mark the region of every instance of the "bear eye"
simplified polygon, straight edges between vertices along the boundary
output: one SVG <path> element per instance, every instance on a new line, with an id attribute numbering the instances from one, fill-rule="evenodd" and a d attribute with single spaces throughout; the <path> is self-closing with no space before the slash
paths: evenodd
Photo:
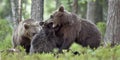
<path id="1" fill-rule="evenodd" d="M 40 27 L 41 26 L 45 24 L 45 22 L 39 22 Z"/>
<path id="2" fill-rule="evenodd" d="M 51 15 L 50 18 L 53 18 L 53 15 Z"/>
<path id="3" fill-rule="evenodd" d="M 52 28 L 53 22 L 51 22 L 45 26 L 49 27 L 47 28 Z"/>
<path id="4" fill-rule="evenodd" d="M 31 34 L 34 36 L 36 33 Z"/>

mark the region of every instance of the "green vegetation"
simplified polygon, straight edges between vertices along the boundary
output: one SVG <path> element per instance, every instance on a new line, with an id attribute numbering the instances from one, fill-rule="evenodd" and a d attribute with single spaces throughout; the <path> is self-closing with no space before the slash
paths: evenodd
<path id="1" fill-rule="evenodd" d="M 71 51 L 70 52 L 66 52 L 63 54 L 59 54 L 58 56 L 54 56 L 54 54 L 50 53 L 44 54 L 46 53 L 40 54 L 35 54 L 31 55 L 24 53 L 26 52 L 13 53 L 3 52 L 0 54 L 1 56 L 1 60 L 120 60 L 120 53 L 119 55 L 120 51 L 120 46 L 116 46 L 112 48 L 110 47 L 102 47 L 102 46 L 95 50 L 94 51 L 89 48 L 84 48 L 76 44 L 73 44 L 71 48 L 73 51 L 79 51 L 80 53 L 80 55 L 73 55 Z"/>
<path id="2" fill-rule="evenodd" d="M 99 29 L 102 35 L 103 36 L 104 36 L 106 28 L 106 23 L 104 22 L 99 22 L 98 21 L 97 26 Z"/>
<path id="3" fill-rule="evenodd" d="M 11 47 L 11 41 L 12 35 L 11 37 L 12 33 L 12 27 L 11 29 L 10 25 L 7 20 L 2 20 L 1 18 L 0 23 L 0 50 Z"/>

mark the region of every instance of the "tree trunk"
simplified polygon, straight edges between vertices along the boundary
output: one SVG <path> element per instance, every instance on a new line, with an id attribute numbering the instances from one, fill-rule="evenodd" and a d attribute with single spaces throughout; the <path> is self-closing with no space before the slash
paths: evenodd
<path id="1" fill-rule="evenodd" d="M 87 8 L 87 20 L 89 20 L 95 23 L 102 21 L 103 21 L 103 8 L 101 2 L 103 1 L 99 0 L 94 1 L 90 0 L 92 1 L 88 1 Z"/>
<path id="2" fill-rule="evenodd" d="M 89 20 L 94 23 L 95 23 L 95 12 L 96 8 L 94 7 L 96 7 L 96 3 L 95 2 L 91 0 L 92 1 L 88 1 L 87 6 L 87 18 L 86 16 L 87 20 Z"/>
<path id="3" fill-rule="evenodd" d="M 56 2 L 56 9 L 58 9 L 59 8 L 61 4 L 61 0 L 55 0 Z"/>
<path id="4" fill-rule="evenodd" d="M 95 10 L 96 8 L 95 15 L 95 23 L 97 23 L 103 21 L 103 5 L 101 3 L 104 1 L 100 0 L 96 0 L 96 6 Z"/>
<path id="5" fill-rule="evenodd" d="M 44 9 L 44 0 L 32 0 L 31 15 L 31 18 L 38 21 L 43 21 L 43 17 Z"/>
<path id="6" fill-rule="evenodd" d="M 103 8 L 104 6 L 103 11 L 103 20 L 107 21 L 108 11 L 108 0 L 103 0 Z"/>
<path id="7" fill-rule="evenodd" d="M 73 2 L 72 11 L 73 13 L 78 14 L 78 0 L 74 0 Z"/>
<path id="8" fill-rule="evenodd" d="M 14 28 L 17 27 L 17 26 L 21 20 L 22 16 L 22 1 L 20 0 L 11 0 L 12 13 L 13 25 L 14 23 Z"/>
<path id="9" fill-rule="evenodd" d="M 107 26 L 104 40 L 105 42 L 105 44 L 111 44 L 113 46 L 117 44 L 120 44 L 120 0 L 109 0 L 108 5 L 108 13 L 107 22 Z"/>

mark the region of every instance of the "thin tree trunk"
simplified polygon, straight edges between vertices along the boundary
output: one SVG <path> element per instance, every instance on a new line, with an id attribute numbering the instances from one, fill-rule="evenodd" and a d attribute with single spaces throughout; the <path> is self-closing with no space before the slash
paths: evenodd
<path id="1" fill-rule="evenodd" d="M 104 14 L 103 19 L 107 21 L 108 11 L 108 0 L 104 0 L 103 3 L 104 8 L 103 9 L 103 16 Z"/>
<path id="2" fill-rule="evenodd" d="M 18 19 L 19 22 L 22 21 L 22 0 L 19 0 L 18 3 L 18 16 L 19 14 Z"/>
<path id="3" fill-rule="evenodd" d="M 11 0 L 12 13 L 12 17 L 14 26 L 14 28 L 17 27 L 17 26 L 21 20 L 22 14 L 22 9 L 21 11 L 22 7 L 22 1 L 20 0 Z"/>
<path id="4" fill-rule="evenodd" d="M 32 0 L 31 15 L 31 18 L 38 21 L 43 21 L 43 17 L 44 9 L 44 0 Z"/>
<path id="5" fill-rule="evenodd" d="M 107 3 L 109 3 L 108 7 L 108 11 L 107 24 L 106 32 L 104 40 L 106 45 L 109 44 L 111 44 L 113 46 L 117 44 L 120 44 L 120 0 L 109 0 L 109 2 Z"/>
<path id="6" fill-rule="evenodd" d="M 95 23 L 95 13 L 96 9 L 95 6 L 96 8 L 96 3 L 95 2 L 91 0 L 92 1 L 88 1 L 87 6 L 87 18 L 86 16 L 87 20 L 89 20 L 94 23 Z"/>
<path id="7" fill-rule="evenodd" d="M 55 0 L 56 2 L 56 9 L 58 9 L 59 8 L 61 4 L 61 0 Z"/>
<path id="8" fill-rule="evenodd" d="M 95 16 L 95 23 L 97 23 L 103 21 L 103 7 L 101 3 L 102 3 L 102 0 L 96 0 L 96 8 L 94 9 L 96 9 L 95 13 L 96 11 Z"/>
<path id="9" fill-rule="evenodd" d="M 72 12 L 76 14 L 78 14 L 78 0 L 73 0 Z"/>

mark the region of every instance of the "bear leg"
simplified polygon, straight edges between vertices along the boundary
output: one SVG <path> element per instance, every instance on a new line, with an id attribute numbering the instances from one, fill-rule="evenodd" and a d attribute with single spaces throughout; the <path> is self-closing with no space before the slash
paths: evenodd
<path id="1" fill-rule="evenodd" d="M 62 44 L 61 47 L 60 47 L 58 52 L 61 53 L 62 53 L 62 50 L 65 49 L 69 50 L 69 49 L 73 42 L 73 40 L 64 39 Z"/>

